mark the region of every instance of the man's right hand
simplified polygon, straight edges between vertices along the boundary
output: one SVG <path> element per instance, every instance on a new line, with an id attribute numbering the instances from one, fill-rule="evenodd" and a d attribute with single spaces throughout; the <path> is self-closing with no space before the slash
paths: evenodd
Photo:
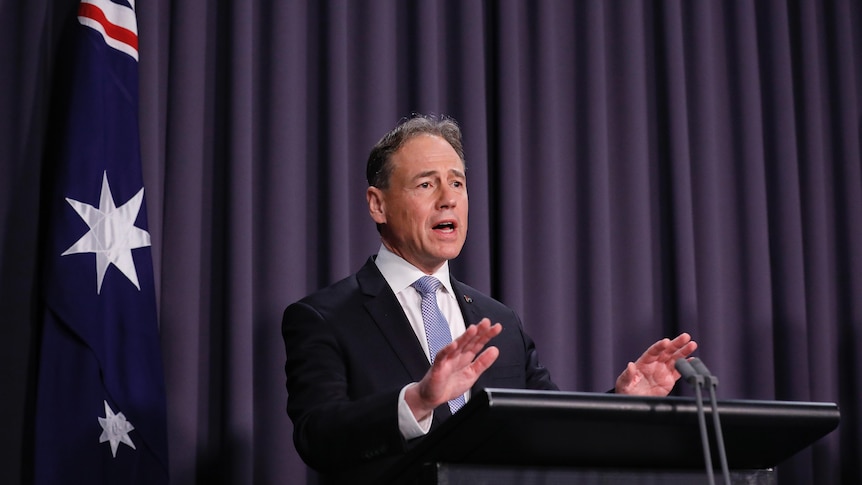
<path id="1" fill-rule="evenodd" d="M 500 334 L 502 327 L 499 323 L 492 325 L 488 318 L 484 318 L 478 324 L 469 326 L 463 334 L 438 352 L 432 366 L 417 385 L 408 387 L 405 392 L 405 400 L 418 421 L 427 418 L 436 407 L 468 391 L 483 372 L 493 364 L 499 355 L 499 350 L 493 346 L 481 351 L 490 340 Z"/>

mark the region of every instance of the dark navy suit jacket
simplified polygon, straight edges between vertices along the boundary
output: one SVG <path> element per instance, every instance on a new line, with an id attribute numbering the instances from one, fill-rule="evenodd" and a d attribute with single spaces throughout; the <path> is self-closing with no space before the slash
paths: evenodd
<path id="1" fill-rule="evenodd" d="M 396 297 L 377 268 L 372 256 L 358 272 L 287 307 L 283 315 L 282 330 L 287 356 L 285 367 L 288 396 L 287 411 L 294 424 L 294 443 L 304 462 L 320 473 L 323 482 L 355 483 L 376 475 L 393 463 L 421 438 L 406 443 L 400 433 L 397 420 L 397 396 L 404 385 L 421 380 L 430 365 Z M 487 387 L 530 389 L 557 389 L 546 369 L 539 364 L 533 341 L 526 334 L 516 313 L 501 303 L 450 277 L 451 283 L 467 325 L 475 324 L 485 317 L 504 326 L 502 333 L 490 342 L 501 350 L 498 360 L 482 375 L 473 388 L 474 392 Z M 446 404 L 435 409 L 432 430 L 451 415 Z"/>

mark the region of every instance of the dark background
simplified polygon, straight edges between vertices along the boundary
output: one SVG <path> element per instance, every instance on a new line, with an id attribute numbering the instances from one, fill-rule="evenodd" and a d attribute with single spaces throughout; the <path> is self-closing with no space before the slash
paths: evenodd
<path id="1" fill-rule="evenodd" d="M 141 142 L 167 386 L 171 472 L 174 483 L 303 483 L 306 471 L 292 446 L 282 371 L 281 312 L 287 304 L 356 270 L 380 243 L 364 202 L 364 163 L 370 147 L 403 116 L 415 111 L 451 114 L 461 122 L 465 138 L 472 214 L 468 244 L 452 268 L 456 276 L 506 302 L 521 314 L 554 378 L 564 390 L 605 391 L 621 369 L 655 339 L 687 330 L 702 344 L 698 354 L 720 378 L 719 397 L 837 402 L 843 415 L 838 430 L 780 467 L 780 484 L 860 484 L 862 299 L 862 5 L 857 1 L 402 1 L 396 0 L 294 1 L 158 0 L 139 3 Z M 44 155 L 54 140 L 48 122 L 62 27 L 74 19 L 75 0 L 0 0 L 0 351 L 1 398 L 0 483 L 19 483 L 27 462 L 37 330 L 37 270 Z"/>

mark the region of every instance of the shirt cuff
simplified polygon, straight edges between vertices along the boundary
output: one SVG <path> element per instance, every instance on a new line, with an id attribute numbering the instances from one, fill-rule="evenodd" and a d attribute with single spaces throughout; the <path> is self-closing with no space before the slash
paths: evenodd
<path id="1" fill-rule="evenodd" d="M 427 418 L 417 421 L 407 403 L 405 399 L 406 390 L 411 386 L 418 385 L 414 382 L 403 387 L 400 392 L 398 398 L 398 423 L 400 432 L 406 441 L 426 435 L 430 429 L 433 417 L 433 412 Z"/>

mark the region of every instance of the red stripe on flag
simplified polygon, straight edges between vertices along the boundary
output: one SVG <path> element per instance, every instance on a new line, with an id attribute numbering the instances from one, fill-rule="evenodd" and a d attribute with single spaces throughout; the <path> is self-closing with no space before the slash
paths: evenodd
<path id="1" fill-rule="evenodd" d="M 108 20 L 101 9 L 89 3 L 80 3 L 78 11 L 78 16 L 85 17 L 100 23 L 103 27 L 107 35 L 112 38 L 133 47 L 137 51 L 138 49 L 138 39 L 135 33 L 127 29 L 112 23 Z"/>

